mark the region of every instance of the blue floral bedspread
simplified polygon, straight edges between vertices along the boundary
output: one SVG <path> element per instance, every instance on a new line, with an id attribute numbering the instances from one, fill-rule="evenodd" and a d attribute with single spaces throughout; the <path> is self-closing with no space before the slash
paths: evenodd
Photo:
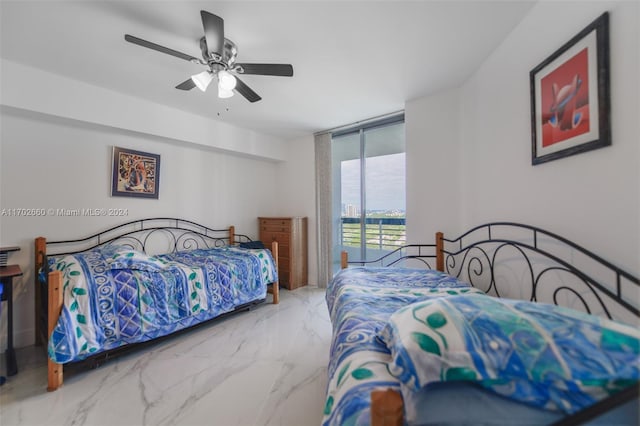
<path id="1" fill-rule="evenodd" d="M 407 392 L 417 392 L 437 382 L 464 382 L 477 384 L 499 395 L 540 409 L 572 414 L 637 383 L 640 378 L 640 331 L 635 327 L 556 305 L 517 300 L 503 299 L 472 294 L 416 302 L 395 312 L 379 336 L 390 347 L 393 359 L 391 371 L 406 387 Z"/>
<path id="2" fill-rule="evenodd" d="M 266 298 L 266 285 L 277 280 L 277 272 L 269 250 L 249 250 L 229 247 L 189 251 L 157 256 L 149 256 L 122 246 L 105 246 L 86 252 L 49 259 L 50 270 L 61 270 L 63 277 L 63 308 L 48 345 L 49 357 L 59 364 L 83 359 L 91 355 L 127 344 L 150 340 L 196 324 L 228 312 L 241 305 Z"/>
<path id="3" fill-rule="evenodd" d="M 389 372 L 390 350 L 378 337 L 378 333 L 383 329 L 392 314 L 400 308 L 415 302 L 437 297 L 470 293 L 482 293 L 467 284 L 441 272 L 431 270 L 396 268 L 370 268 L 356 267 L 342 270 L 334 277 L 327 290 L 326 299 L 333 327 L 330 362 L 328 370 L 329 381 L 325 403 L 323 425 L 370 425 L 370 394 L 372 390 L 391 388 L 400 391 L 400 382 Z"/>
<path id="4" fill-rule="evenodd" d="M 400 391 L 405 399 L 435 383 L 448 382 L 463 382 L 481 386 L 490 392 L 536 408 L 571 414 L 638 382 L 640 375 L 640 332 L 634 327 L 562 307 L 526 301 L 498 299 L 438 271 L 391 268 L 350 268 L 339 272 L 330 284 L 326 296 L 333 329 L 323 425 L 370 425 L 370 395 L 373 390 L 393 389 Z"/>

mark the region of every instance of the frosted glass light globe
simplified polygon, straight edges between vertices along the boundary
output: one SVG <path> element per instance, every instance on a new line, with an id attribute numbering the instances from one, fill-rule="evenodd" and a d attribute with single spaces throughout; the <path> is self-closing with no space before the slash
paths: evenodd
<path id="1" fill-rule="evenodd" d="M 229 91 L 233 90 L 236 86 L 237 81 L 235 77 L 231 74 L 224 70 L 218 72 L 219 88 L 225 90 Z"/>

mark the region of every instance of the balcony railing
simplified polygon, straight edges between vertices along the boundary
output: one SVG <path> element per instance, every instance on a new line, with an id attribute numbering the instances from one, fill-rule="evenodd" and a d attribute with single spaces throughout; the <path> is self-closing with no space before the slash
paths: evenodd
<path id="1" fill-rule="evenodd" d="M 398 247 L 406 244 L 406 222 L 405 218 L 365 218 L 365 231 L 366 247 L 369 248 L 383 250 L 392 250 Z M 361 241 L 360 218 L 346 217 L 341 217 L 341 241 L 343 246 L 361 247 Z"/>

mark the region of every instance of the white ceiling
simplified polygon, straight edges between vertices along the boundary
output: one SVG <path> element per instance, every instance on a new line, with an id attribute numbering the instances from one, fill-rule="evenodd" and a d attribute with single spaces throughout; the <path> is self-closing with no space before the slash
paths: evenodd
<path id="1" fill-rule="evenodd" d="M 461 85 L 528 12 L 534 2 L 524 1 L 292 1 L 286 2 L 264 1 L 205 2 L 185 1 L 1 1 L 1 56 L 6 59 L 183 110 L 288 139 L 403 109 L 405 101 Z M 202 8 L 225 19 L 225 35 L 239 46 L 238 62 L 292 63 L 295 77 L 244 76 L 243 81 L 264 98 L 253 105 L 239 95 L 227 100 L 218 99 L 214 89 L 203 93 L 196 89 L 186 92 L 173 87 L 203 69 L 198 65 L 126 42 L 123 37 L 126 33 L 200 58 L 199 40 L 203 33 L 199 12 Z"/>

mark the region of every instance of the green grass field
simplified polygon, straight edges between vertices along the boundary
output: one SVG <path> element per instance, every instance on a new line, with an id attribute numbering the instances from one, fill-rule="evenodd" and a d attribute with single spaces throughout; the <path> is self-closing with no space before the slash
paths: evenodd
<path id="1" fill-rule="evenodd" d="M 392 249 L 402 245 L 406 244 L 406 225 L 389 225 L 367 224 L 365 228 L 366 248 L 373 248 Z M 361 243 L 360 227 L 360 223 L 342 223 L 342 245 L 349 246 L 360 247 Z"/>

